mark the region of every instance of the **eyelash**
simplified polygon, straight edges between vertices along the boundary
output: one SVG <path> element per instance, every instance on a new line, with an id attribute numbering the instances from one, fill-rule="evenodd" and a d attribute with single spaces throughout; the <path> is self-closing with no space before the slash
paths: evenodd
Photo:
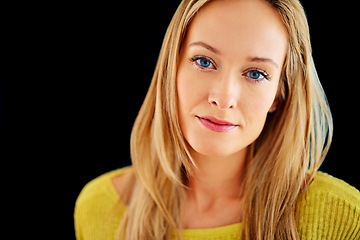
<path id="1" fill-rule="evenodd" d="M 265 79 L 269 81 L 271 80 L 271 77 L 266 71 L 256 67 L 254 67 L 246 69 L 242 75 L 243 76 L 247 78 L 251 81 L 257 83 L 263 82 Z M 196 56 L 192 58 L 190 58 L 190 61 L 195 64 L 195 66 L 201 70 L 202 71 L 206 71 L 215 70 L 217 69 L 216 65 L 213 60 L 209 57 L 203 56 Z M 256 72 L 262 76 L 264 78 L 258 79 L 254 79 L 246 75 L 248 75 L 251 71 Z M 205 60 L 210 62 L 210 64 L 214 67 L 210 68 L 201 66 L 201 64 L 196 61 Z"/>
<path id="2" fill-rule="evenodd" d="M 271 80 L 271 76 L 264 70 L 259 69 L 261 68 L 254 67 L 256 68 L 250 68 L 245 70 L 245 71 L 242 75 L 248 78 L 252 81 L 258 83 L 264 81 L 266 79 L 268 81 L 269 81 Z M 258 73 L 264 78 L 260 79 L 254 79 L 246 75 L 253 71 Z"/>
<path id="3" fill-rule="evenodd" d="M 217 68 L 214 62 L 211 58 L 204 56 L 196 56 L 192 58 L 191 57 L 190 61 L 195 64 L 196 67 L 203 71 L 216 70 Z M 210 63 L 213 67 L 214 68 L 209 68 L 201 66 L 200 63 L 196 62 L 199 60 L 203 60 L 204 59 L 210 62 Z"/>

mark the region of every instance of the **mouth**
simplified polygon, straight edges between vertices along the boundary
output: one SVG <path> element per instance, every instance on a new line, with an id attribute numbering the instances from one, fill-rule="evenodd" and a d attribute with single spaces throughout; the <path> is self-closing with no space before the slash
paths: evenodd
<path id="1" fill-rule="evenodd" d="M 234 129 L 240 125 L 234 124 L 232 123 L 224 120 L 220 120 L 214 117 L 210 116 L 196 116 L 202 125 L 210 130 L 217 132 L 222 132 L 220 133 L 228 132 Z"/>

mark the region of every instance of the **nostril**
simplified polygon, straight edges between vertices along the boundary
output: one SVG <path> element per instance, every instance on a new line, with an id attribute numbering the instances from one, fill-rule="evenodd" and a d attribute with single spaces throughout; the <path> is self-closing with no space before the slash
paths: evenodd
<path id="1" fill-rule="evenodd" d="M 214 96 L 209 96 L 208 101 L 211 107 L 212 106 L 216 107 L 221 110 L 225 110 L 230 109 L 232 110 L 236 108 L 236 100 L 231 96 L 225 96 L 227 95 L 220 96 L 216 96 L 212 95 Z"/>
<path id="2" fill-rule="evenodd" d="M 217 102 L 215 101 L 211 101 L 210 104 L 217 106 Z"/>

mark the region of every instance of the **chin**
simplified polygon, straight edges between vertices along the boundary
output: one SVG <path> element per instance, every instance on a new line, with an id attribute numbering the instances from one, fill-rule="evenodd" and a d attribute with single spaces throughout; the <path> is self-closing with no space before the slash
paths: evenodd
<path id="1" fill-rule="evenodd" d="M 194 154 L 199 154 L 204 156 L 218 158 L 222 157 L 223 158 L 231 156 L 240 152 L 245 149 L 248 145 L 249 144 L 242 144 L 241 141 L 230 141 L 228 142 L 224 141 L 220 141 L 213 138 L 208 138 L 206 139 L 189 139 L 188 143 L 191 148 L 191 152 Z M 234 143 L 236 142 L 237 144 Z"/>

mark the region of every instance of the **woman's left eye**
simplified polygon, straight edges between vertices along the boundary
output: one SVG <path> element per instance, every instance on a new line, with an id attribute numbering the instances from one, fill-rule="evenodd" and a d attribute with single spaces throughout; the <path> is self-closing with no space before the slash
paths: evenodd
<path id="1" fill-rule="evenodd" d="M 243 74 L 245 76 L 257 82 L 258 82 L 262 81 L 266 79 L 267 80 L 269 80 L 269 75 L 265 72 L 261 70 L 256 69 L 252 69 L 248 71 Z"/>

